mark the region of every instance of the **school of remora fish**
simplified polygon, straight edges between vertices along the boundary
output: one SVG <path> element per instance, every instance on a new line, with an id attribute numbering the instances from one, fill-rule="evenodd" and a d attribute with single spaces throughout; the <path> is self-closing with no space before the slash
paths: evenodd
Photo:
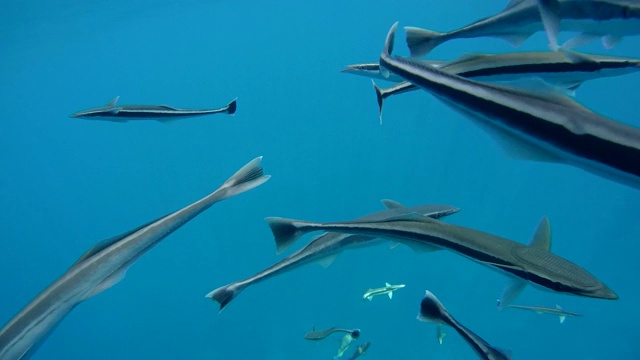
<path id="1" fill-rule="evenodd" d="M 570 96 L 585 81 L 602 77 L 623 75 L 640 69 L 640 60 L 579 53 L 574 48 L 600 37 L 605 48 L 614 47 L 623 37 L 640 34 L 640 2 L 633 0 L 512 0 L 503 11 L 453 31 L 443 33 L 406 26 L 406 39 L 411 58 L 392 56 L 397 23 L 391 27 L 377 62 L 349 65 L 344 72 L 398 82 L 396 86 L 385 90 L 374 85 L 381 113 L 383 100 L 390 96 L 421 89 L 430 93 L 450 107 L 460 112 L 500 140 L 511 153 L 528 159 L 569 164 L 628 186 L 640 189 L 640 130 L 592 112 Z M 455 213 L 460 209 L 449 205 L 406 206 L 391 200 L 382 200 L 386 209 L 351 221 L 322 223 L 270 217 L 266 219 L 274 235 L 278 254 L 288 248 L 294 241 L 307 232 L 326 231 L 303 248 L 250 277 L 215 289 L 205 296 L 219 303 L 221 311 L 242 291 L 251 285 L 310 263 L 329 264 L 341 251 L 379 244 L 385 238 L 423 252 L 447 250 L 504 273 L 510 280 L 498 302 L 498 309 L 513 308 L 557 315 L 562 323 L 566 317 L 581 315 L 555 307 L 517 305 L 512 304 L 527 283 L 549 291 L 599 299 L 616 300 L 616 293 L 584 268 L 551 252 L 551 232 L 548 219 L 543 217 L 530 243 L 526 245 L 485 232 L 442 222 L 441 218 Z M 135 261 L 166 237 L 214 204 L 259 186 L 268 180 L 257 157 L 241 168 L 212 193 L 185 207 L 120 235 L 99 242 L 79 258 L 71 267 L 20 311 L 0 331 L 0 360 L 26 359 L 35 353 L 38 347 L 75 306 L 116 284 Z M 471 54 L 452 61 L 418 59 L 442 43 L 458 38 L 499 37 L 517 46 L 537 31 L 546 31 L 550 52 L 519 52 L 504 54 Z M 72 114 L 73 118 L 102 119 L 118 122 L 149 119 L 161 121 L 219 113 L 233 114 L 236 110 L 236 99 L 220 109 L 190 110 L 161 105 L 117 105 L 117 97 L 106 105 Z M 511 352 L 493 346 L 457 321 L 431 292 L 427 291 L 420 304 L 418 320 L 438 323 L 438 339 L 441 343 L 444 336 L 441 325 L 449 326 L 462 336 L 482 359 L 511 359 Z M 344 333 L 337 358 L 361 335 L 360 329 L 331 328 L 306 333 L 307 340 L 320 340 L 335 332 Z M 392 297 L 392 292 L 405 286 L 386 283 L 384 287 L 368 290 L 362 297 L 368 300 L 377 295 Z M 581 33 L 560 46 L 557 42 L 560 30 Z M 367 342 L 358 347 L 350 359 L 363 355 L 371 345 Z"/>

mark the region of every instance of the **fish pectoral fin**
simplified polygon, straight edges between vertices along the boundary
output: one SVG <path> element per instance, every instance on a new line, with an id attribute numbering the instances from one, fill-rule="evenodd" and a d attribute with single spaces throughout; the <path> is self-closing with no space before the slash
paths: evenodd
<path id="1" fill-rule="evenodd" d="M 548 219 L 545 215 L 539 223 L 539 224 L 529 245 L 530 247 L 544 250 L 550 252 L 551 250 L 551 231 L 550 224 Z"/>
<path id="2" fill-rule="evenodd" d="M 110 288 L 122 280 L 126 276 L 126 272 L 129 267 L 125 267 L 118 270 L 110 275 L 88 292 L 82 299 L 85 300 L 90 298 Z"/>
<path id="3" fill-rule="evenodd" d="M 560 317 L 559 315 L 559 321 L 561 324 L 564 323 L 564 322 L 566 318 L 566 316 L 565 315 L 561 315 Z"/>
<path id="4" fill-rule="evenodd" d="M 405 208 L 405 206 L 398 202 L 394 200 L 388 199 L 382 199 L 381 202 L 386 209 L 394 209 Z"/>
<path id="5" fill-rule="evenodd" d="M 392 291 L 388 293 L 389 300 L 390 299 L 394 298 L 393 297 L 393 292 Z"/>
<path id="6" fill-rule="evenodd" d="M 602 38 L 602 43 L 605 48 L 609 50 L 616 46 L 622 39 L 622 37 L 613 35 L 607 35 L 603 37 Z"/>
<path id="7" fill-rule="evenodd" d="M 498 309 L 501 310 L 505 308 L 517 298 L 524 289 L 527 284 L 525 280 L 518 278 L 512 278 L 506 285 L 498 302 Z"/>
<path id="8" fill-rule="evenodd" d="M 320 265 L 324 268 L 328 268 L 335 260 L 337 258 L 338 254 L 332 254 L 334 255 L 329 255 L 317 260 L 316 263 Z"/>

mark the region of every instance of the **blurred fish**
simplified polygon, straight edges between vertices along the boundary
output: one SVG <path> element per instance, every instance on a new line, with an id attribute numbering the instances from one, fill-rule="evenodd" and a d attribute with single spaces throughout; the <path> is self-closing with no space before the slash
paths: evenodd
<path id="1" fill-rule="evenodd" d="M 308 340 L 321 340 L 334 333 L 339 332 L 343 332 L 349 334 L 355 341 L 360 335 L 360 329 L 351 329 L 332 327 L 325 329 L 320 330 L 316 330 L 313 326 L 312 331 L 308 332 L 303 337 Z"/>
<path id="2" fill-rule="evenodd" d="M 432 248 L 447 249 L 491 268 L 502 271 L 511 277 L 524 280 L 548 290 L 580 296 L 612 300 L 618 298 L 614 292 L 584 269 L 573 263 L 548 251 L 546 238 L 542 239 L 535 237 L 530 246 L 476 230 L 442 222 L 426 217 L 417 218 L 409 220 L 397 219 L 378 221 L 340 222 L 324 223 L 269 217 L 265 219 L 278 241 L 292 241 L 306 233 L 316 231 L 326 231 L 392 238 L 402 244 Z M 536 235 L 545 236 L 550 233 L 548 221 L 545 216 L 540 222 Z M 503 300 L 506 306 L 515 296 Z"/>
<path id="3" fill-rule="evenodd" d="M 370 346 L 370 342 L 367 342 L 357 347 L 356 350 L 348 360 L 354 360 L 365 354 Z"/>
<path id="4" fill-rule="evenodd" d="M 417 317 L 419 321 L 430 322 L 434 322 L 438 324 L 445 324 L 450 326 L 456 330 L 474 350 L 481 359 L 490 360 L 503 360 L 512 359 L 511 352 L 494 347 L 460 323 L 451 315 L 437 298 L 430 291 L 425 291 L 425 296 L 421 302 L 420 312 Z"/>
<path id="5" fill-rule="evenodd" d="M 474 121 L 493 136 L 514 156 L 538 161 L 557 162 L 573 165 L 592 173 L 629 186 L 640 189 L 640 129 L 608 119 L 589 110 L 556 89 L 541 82 L 538 89 L 524 90 L 517 88 L 473 81 L 430 66 L 425 66 L 411 59 L 390 56 L 397 22 L 390 30 L 380 57 L 381 71 L 394 73 L 431 93 L 446 104 Z"/>
<path id="6" fill-rule="evenodd" d="M 78 118 L 104 120 L 116 122 L 125 122 L 129 120 L 146 120 L 169 121 L 182 118 L 206 115 L 221 113 L 234 114 L 237 108 L 237 99 L 232 100 L 229 104 L 221 108 L 215 109 L 183 109 L 175 108 L 165 105 L 117 105 L 119 96 L 113 99 L 104 106 L 93 108 L 75 113 L 69 116 L 72 118 Z"/>
<path id="7" fill-rule="evenodd" d="M 336 359 L 342 357 L 343 355 L 349 347 L 351 343 L 355 341 L 357 337 L 354 337 L 352 333 L 348 333 L 342 337 L 341 341 L 340 346 L 338 349 L 337 355 L 333 358 Z M 357 336 L 361 335 L 360 334 L 358 330 L 357 335 Z"/>
<path id="8" fill-rule="evenodd" d="M 558 315 L 560 323 L 563 323 L 567 317 L 579 317 L 583 315 L 576 313 L 564 310 L 558 305 L 556 305 L 556 308 L 551 308 L 540 306 L 536 306 L 514 305 L 511 304 L 506 306 L 506 307 L 510 308 L 526 310 L 532 311 L 538 314 L 545 314 Z"/>
<path id="9" fill-rule="evenodd" d="M 248 287 L 272 277 L 298 268 L 311 263 L 317 263 L 325 267 L 329 266 L 342 251 L 377 245 L 383 241 L 364 235 L 350 235 L 331 233 L 327 233 L 319 236 L 303 248 L 295 252 L 284 259 L 252 276 L 246 279 L 228 284 L 212 291 L 205 296 L 220 303 L 220 311 L 242 291 Z M 435 218 L 439 218 L 456 213 L 460 209 L 447 205 L 425 205 L 410 207 L 406 207 L 396 201 L 386 199 L 381 202 L 388 209 L 356 219 L 356 221 L 369 220 L 380 220 L 394 218 L 421 216 L 427 216 Z M 278 254 L 289 247 L 291 243 L 276 242 Z M 422 249 L 413 249 L 417 251 Z"/>
<path id="10" fill-rule="evenodd" d="M 386 282 L 384 287 L 371 289 L 368 289 L 363 296 L 363 300 L 367 300 L 371 301 L 374 296 L 384 295 L 388 295 L 389 299 L 393 299 L 393 292 L 406 286 L 404 284 L 394 285 L 389 284 L 391 283 Z"/>
<path id="11" fill-rule="evenodd" d="M 438 324 L 437 327 L 436 333 L 439 344 L 442 345 L 444 337 L 446 336 L 446 334 L 443 329 L 443 324 Z"/>
<path id="12" fill-rule="evenodd" d="M 473 23 L 456 30 L 444 33 L 413 27 L 406 27 L 406 41 L 409 47 L 412 57 L 422 57 L 440 44 L 453 39 L 485 37 L 499 37 L 517 47 L 533 34 L 546 28 L 550 38 L 557 36 L 558 30 L 579 32 L 583 34 L 567 42 L 567 47 L 583 44 L 587 38 L 603 37 L 603 44 L 608 48 L 612 47 L 624 36 L 640 34 L 640 7 L 637 3 L 606 0 L 563 0 L 557 1 L 541 0 L 543 7 L 539 10 L 537 0 L 511 0 L 503 11 L 495 15 L 481 19 Z"/>
<path id="13" fill-rule="evenodd" d="M 33 300 L 0 330 L 0 359 L 4 360 L 25 359 L 30 357 L 67 314 L 83 301 L 108 289 L 123 279 L 128 268 L 145 253 L 162 240 L 214 204 L 259 186 L 268 180 L 269 176 L 263 175 L 263 170 L 260 164 L 262 157 L 253 160 L 240 169 L 221 186 L 209 195 L 190 205 L 118 236 L 99 242 L 78 259 L 66 272 Z"/>

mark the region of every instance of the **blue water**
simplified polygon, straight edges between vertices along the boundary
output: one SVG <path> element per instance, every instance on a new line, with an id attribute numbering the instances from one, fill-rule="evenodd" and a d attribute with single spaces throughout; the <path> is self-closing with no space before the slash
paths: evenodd
<path id="1" fill-rule="evenodd" d="M 363 333 L 357 343 L 372 342 L 366 359 L 474 359 L 472 349 L 450 328 L 442 346 L 437 343 L 435 326 L 415 320 L 425 288 L 435 293 L 456 318 L 495 346 L 512 349 L 515 359 L 640 359 L 638 256 L 640 249 L 640 192 L 565 165 L 520 161 L 509 157 L 491 137 L 423 91 L 391 99 L 385 106 L 385 124 L 379 126 L 373 90 L 368 79 L 338 73 L 347 64 L 376 60 L 392 22 L 447 31 L 501 10 L 503 3 L 474 0 L 381 2 L 307 1 L 254 2 L 226 1 L 26 1 L 7 1 L 0 16 L 0 170 L 0 323 L 5 323 L 97 241 L 116 235 L 188 204 L 209 193 L 243 164 L 260 154 L 271 180 L 257 189 L 214 206 L 139 259 L 119 285 L 79 305 L 46 340 L 34 359 L 331 359 L 338 346 L 339 337 L 313 343 L 302 338 L 312 327 L 360 327 Z M 346 220 L 382 209 L 381 198 L 391 198 L 409 205 L 443 202 L 463 209 L 446 221 L 528 243 L 541 216 L 548 215 L 553 228 L 553 251 L 589 270 L 619 294 L 617 302 L 573 297 L 527 288 L 518 303 L 563 307 L 585 315 L 559 324 L 557 318 L 519 311 L 498 312 L 494 306 L 507 278 L 453 253 L 417 254 L 402 246 L 391 251 L 387 245 L 343 253 L 329 269 L 311 265 L 248 288 L 223 311 L 203 296 L 214 288 L 247 277 L 279 260 L 264 216 L 281 216 L 315 220 Z M 238 96 L 238 113 L 233 117 L 218 115 L 164 124 L 152 121 L 120 124 L 67 118 L 72 112 L 105 103 L 118 94 L 121 103 L 166 104 L 188 108 L 219 107 Z M 578 100 L 597 112 L 636 126 L 639 74 L 588 82 L 578 90 Z M 432 51 L 431 58 L 452 59 L 466 52 L 513 52 L 511 45 L 496 39 L 455 40 Z M 385 282 L 407 284 L 390 300 L 382 297 L 363 303 L 362 292 Z M 628 38 L 607 54 L 640 57 L 640 38 Z M 546 38 L 539 33 L 524 44 L 523 50 L 546 50 Z M 604 53 L 600 44 L 592 44 L 583 50 Z M 408 53 L 403 41 L 398 40 L 397 53 Z"/>

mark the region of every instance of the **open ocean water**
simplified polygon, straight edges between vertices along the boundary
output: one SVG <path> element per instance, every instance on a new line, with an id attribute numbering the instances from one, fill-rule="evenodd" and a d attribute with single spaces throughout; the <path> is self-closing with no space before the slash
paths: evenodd
<path id="1" fill-rule="evenodd" d="M 332 359 L 340 342 L 338 336 L 313 343 L 302 338 L 313 327 L 358 327 L 363 333 L 345 354 L 344 360 L 363 342 L 372 342 L 365 359 L 476 359 L 470 347 L 450 328 L 442 346 L 437 343 L 435 325 L 415 320 L 425 288 L 433 292 L 457 319 L 493 345 L 512 350 L 515 359 L 639 359 L 640 192 L 569 166 L 511 159 L 484 131 L 422 90 L 386 101 L 383 126 L 379 125 L 374 92 L 368 79 L 338 72 L 347 64 L 377 61 L 387 30 L 394 23 L 447 31 L 500 11 L 507 1 L 454 0 L 444 1 L 68 1 L 6 0 L 0 14 L 0 170 L 0 323 L 6 323 L 98 240 L 114 236 L 180 208 L 210 193 L 244 163 L 261 154 L 270 181 L 262 187 L 215 205 L 155 247 L 132 266 L 123 282 L 75 308 L 38 350 L 33 359 Z M 508 278 L 451 252 L 418 254 L 403 246 L 390 250 L 388 244 L 345 252 L 327 270 L 313 264 L 247 288 L 218 315 L 218 304 L 203 298 L 210 290 L 251 275 L 277 261 L 273 237 L 263 218 L 270 215 L 324 221 L 352 219 L 381 209 L 383 197 L 411 205 L 442 202 L 463 209 L 445 221 L 528 243 L 542 215 L 548 215 L 553 229 L 552 251 L 588 269 L 621 297 L 612 302 L 557 294 L 528 287 L 516 303 L 564 308 L 585 315 L 559 323 L 557 317 L 514 310 L 498 312 L 495 304 Z M 219 115 L 162 123 L 151 121 L 116 123 L 68 118 L 75 111 L 100 105 L 119 95 L 121 104 L 166 104 L 187 108 L 219 107 L 238 96 L 236 116 Z M 638 126 L 639 73 L 624 76 L 587 82 L 578 90 L 577 99 L 591 109 L 616 120 Z M 448 42 L 430 53 L 428 58 L 450 60 L 468 52 L 508 52 L 516 50 L 503 40 L 483 38 Z M 608 52 L 597 42 L 579 50 L 640 58 L 640 37 L 630 37 Z M 363 292 L 386 282 L 407 284 L 390 299 L 382 296 L 363 303 Z M 520 50 L 547 50 L 546 37 L 538 32 Z M 401 30 L 395 53 L 408 54 Z M 298 249 L 312 238 L 308 235 L 293 246 Z"/>

